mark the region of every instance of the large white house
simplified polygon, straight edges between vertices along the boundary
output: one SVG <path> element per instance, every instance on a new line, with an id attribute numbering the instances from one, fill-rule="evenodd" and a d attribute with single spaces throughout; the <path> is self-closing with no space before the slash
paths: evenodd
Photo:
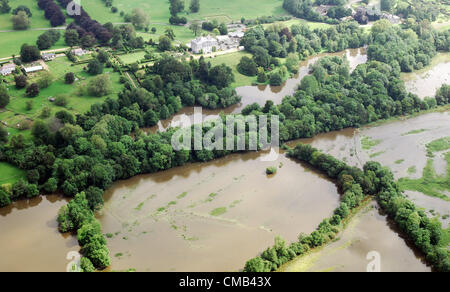
<path id="1" fill-rule="evenodd" d="M 218 43 L 217 39 L 210 36 L 206 36 L 208 37 L 200 37 L 195 39 L 191 41 L 191 48 L 193 52 L 197 54 L 202 53 L 211 53 L 213 50 L 213 48 L 218 48 Z"/>

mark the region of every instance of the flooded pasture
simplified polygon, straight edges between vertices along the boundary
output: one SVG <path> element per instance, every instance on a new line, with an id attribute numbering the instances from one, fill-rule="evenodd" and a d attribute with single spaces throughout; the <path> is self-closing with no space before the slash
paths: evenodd
<path id="1" fill-rule="evenodd" d="M 129 180 L 116 183 L 106 194 L 106 203 L 99 218 L 105 234 L 109 234 L 108 245 L 112 255 L 112 270 L 135 268 L 139 271 L 237 271 L 244 267 L 245 262 L 259 253 L 272 244 L 276 235 L 280 235 L 290 242 L 295 240 L 300 232 L 312 232 L 322 219 L 329 216 L 339 203 L 340 196 L 334 183 L 323 176 L 296 161 L 287 158 L 281 153 L 276 161 L 265 162 L 260 159 L 268 154 L 252 152 L 232 155 L 211 162 L 192 164 L 149 175 L 138 176 Z M 275 166 L 279 169 L 275 175 L 266 176 L 265 171 L 268 166 Z"/>
<path id="2" fill-rule="evenodd" d="M 431 65 L 421 70 L 414 72 L 405 74 L 405 73 L 402 74 L 402 78 L 405 82 L 405 86 L 408 91 L 416 94 L 422 99 L 426 97 L 433 97 L 438 89 L 444 84 L 450 84 L 450 53 L 439 53 L 433 60 Z"/>
<path id="3" fill-rule="evenodd" d="M 302 257 L 297 258 L 281 267 L 280 271 L 303 271 L 316 272 L 320 271 L 349 272 L 366 272 L 367 268 L 379 264 L 379 271 L 384 272 L 420 272 L 431 271 L 431 269 L 424 261 L 421 254 L 417 252 L 401 237 L 387 217 L 379 211 L 376 203 L 372 202 L 352 218 L 347 227 L 340 235 L 339 240 L 331 243 L 320 249 L 314 250 Z"/>
<path id="4" fill-rule="evenodd" d="M 59 208 L 67 203 L 67 200 L 57 195 L 47 195 L 38 197 L 28 200 L 22 200 L 15 202 L 9 206 L 0 209 L 0 229 L 2 233 L 0 237 L 0 272 L 28 271 L 38 271 L 61 272 L 66 271 L 66 267 L 69 261 L 66 257 L 69 251 L 78 251 L 79 247 L 76 237 L 69 234 L 63 234 L 59 233 L 56 219 Z"/>

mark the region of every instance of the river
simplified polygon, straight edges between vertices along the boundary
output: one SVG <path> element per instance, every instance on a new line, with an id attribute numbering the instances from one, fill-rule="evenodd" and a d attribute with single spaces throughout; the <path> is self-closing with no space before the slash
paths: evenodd
<path id="1" fill-rule="evenodd" d="M 302 164 L 287 158 L 282 153 L 275 162 L 264 162 L 260 158 L 267 154 L 251 152 L 233 155 L 207 163 L 193 164 L 154 174 L 140 176 L 116 183 L 107 191 L 105 208 L 98 214 L 111 251 L 112 263 L 110 270 L 120 270 L 135 268 L 140 271 L 235 271 L 242 268 L 246 260 L 257 255 L 272 243 L 275 236 L 280 235 L 289 242 L 294 241 L 300 232 L 311 232 L 323 218 L 330 216 L 339 201 L 339 194 L 333 182 Z M 369 159 L 378 160 L 392 169 L 396 178 L 407 176 L 416 178 L 426 162 L 425 144 L 450 133 L 449 112 L 427 114 L 380 125 L 320 134 L 313 138 L 301 140 L 354 165 L 361 166 Z M 54 195 L 16 202 L 7 208 L 0 209 L 0 226 L 3 234 L 0 240 L 0 271 L 64 271 L 68 262 L 65 257 L 69 251 L 78 251 L 79 247 L 75 237 L 57 232 L 56 218 L 58 209 L 68 201 Z M 361 257 L 371 250 L 381 251 L 388 256 L 393 270 L 429 270 L 418 255 L 410 250 L 384 217 L 376 212 L 354 233 L 361 242 L 372 242 L 346 251 L 345 258 L 352 259 L 358 258 L 353 266 L 350 260 L 335 270 L 365 270 Z M 242 103 L 224 112 L 238 112 L 246 105 L 255 101 L 254 97 L 262 93 L 259 103 L 263 105 L 266 99 L 272 99 L 278 104 L 286 94 L 294 91 L 302 75 L 307 74 L 307 69 L 318 55 L 303 63 L 295 82 L 287 81 L 281 88 L 263 87 L 245 87 L 238 89 L 243 97 Z M 434 208 L 443 214 L 449 211 L 448 202 L 411 192 L 410 198 L 427 209 Z M 354 66 L 365 61 L 361 50 L 349 50 L 344 53 Z M 363 136 L 378 142 L 369 149 L 362 149 L 361 142 Z M 264 169 L 269 166 L 279 167 L 276 175 L 267 176 Z M 190 118 L 195 110 L 187 108 L 180 114 Z M 174 117 L 161 123 L 163 129 L 176 121 Z M 371 229 L 378 237 L 389 241 L 378 241 L 369 236 Z M 406 170 L 415 164 L 419 172 L 410 174 Z M 217 115 L 218 111 L 203 111 L 203 115 Z M 331 268 L 323 265 L 314 267 L 318 270 Z"/>
<path id="2" fill-rule="evenodd" d="M 0 272 L 29 271 L 45 271 L 49 272 L 58 271 L 65 271 L 69 261 L 65 258 L 70 251 L 79 251 L 79 246 L 76 238 L 70 234 L 62 234 L 58 231 L 58 227 L 56 219 L 59 208 L 67 203 L 69 200 L 57 195 L 47 195 L 38 197 L 28 200 L 20 200 L 4 208 L 0 208 L 0 228 L 1 232 L 0 241 Z"/>

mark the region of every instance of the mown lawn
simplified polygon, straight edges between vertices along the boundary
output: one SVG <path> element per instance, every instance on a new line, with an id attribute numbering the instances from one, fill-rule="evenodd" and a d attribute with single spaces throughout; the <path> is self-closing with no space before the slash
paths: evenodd
<path id="1" fill-rule="evenodd" d="M 143 59 L 144 57 L 147 53 L 145 51 L 141 51 L 139 52 L 132 53 L 130 54 L 120 55 L 119 57 L 124 64 L 131 64 Z"/>
<path id="2" fill-rule="evenodd" d="M 0 186 L 4 184 L 10 183 L 12 184 L 17 181 L 21 178 L 25 178 L 26 175 L 24 171 L 10 164 L 2 162 L 0 162 Z"/>
<path id="3" fill-rule="evenodd" d="M 192 31 L 187 27 L 183 26 L 179 26 L 159 24 L 155 24 L 151 23 L 149 27 L 150 29 L 154 27 L 157 29 L 155 35 L 149 31 L 149 33 L 141 32 L 137 32 L 138 36 L 142 36 L 146 42 L 147 41 L 152 38 L 157 43 L 160 36 L 165 34 L 166 29 L 171 28 L 175 35 L 175 43 L 181 43 L 185 44 L 189 42 L 196 37 Z M 200 31 L 196 36 L 202 35 Z"/>
<path id="4" fill-rule="evenodd" d="M 20 49 L 22 44 L 26 43 L 34 45 L 36 44 L 36 41 L 39 35 L 45 32 L 43 31 L 34 31 L 28 30 L 26 31 L 22 31 L 8 32 L 0 33 L 0 58 L 10 57 L 14 54 L 15 55 L 20 55 Z M 63 34 L 60 39 L 51 49 L 58 49 L 63 48 L 68 46 L 65 44 Z"/>
<path id="5" fill-rule="evenodd" d="M 249 85 L 256 81 L 256 76 L 252 77 L 246 76 L 238 72 L 237 67 L 240 61 L 243 56 L 252 57 L 251 53 L 243 52 L 235 52 L 237 53 L 232 53 L 218 56 L 210 59 L 208 58 L 205 60 L 211 62 L 212 66 L 223 64 L 223 63 L 232 68 L 235 77 L 235 81 L 232 85 L 233 87 L 237 87 Z"/>

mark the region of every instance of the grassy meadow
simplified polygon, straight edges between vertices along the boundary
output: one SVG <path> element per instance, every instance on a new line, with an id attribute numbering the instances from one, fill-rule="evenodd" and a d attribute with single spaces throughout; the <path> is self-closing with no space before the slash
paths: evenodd
<path id="1" fill-rule="evenodd" d="M 109 74 L 113 87 L 111 94 L 103 97 L 91 97 L 86 91 L 86 86 L 93 77 L 82 69 L 87 65 L 81 65 L 71 66 L 72 63 L 64 56 L 47 63 L 49 70 L 53 76 L 54 80 L 48 88 L 42 89 L 37 97 L 31 98 L 27 97 L 25 93 L 25 89 L 16 89 L 13 82 L 11 80 L 8 86 L 11 97 L 10 103 L 6 106 L 6 111 L 0 113 L 0 119 L 7 122 L 9 126 L 16 125 L 27 117 L 33 119 L 39 118 L 43 107 L 48 106 L 52 111 L 52 116 L 56 111 L 64 109 L 47 100 L 52 97 L 55 98 L 61 95 L 67 97 L 68 102 L 66 109 L 75 114 L 85 112 L 90 109 L 92 104 L 101 102 L 108 97 L 113 98 L 117 98 L 117 93 L 123 88 L 119 82 L 120 74 L 114 71 L 110 68 L 105 68 L 104 73 Z M 64 75 L 69 72 L 73 72 L 79 80 L 72 84 L 65 84 L 64 79 Z M 29 77 L 29 84 L 35 81 L 39 78 L 39 72 L 34 75 Z M 27 102 L 31 100 L 33 102 L 33 106 L 31 110 L 27 110 Z"/>
<path id="2" fill-rule="evenodd" d="M 17 168 L 10 164 L 4 162 L 0 162 L 0 174 L 1 172 L 0 181 L 0 186 L 4 184 L 8 184 L 9 183 L 11 184 L 15 182 L 21 178 L 25 178 L 25 171 L 22 170 Z"/>

